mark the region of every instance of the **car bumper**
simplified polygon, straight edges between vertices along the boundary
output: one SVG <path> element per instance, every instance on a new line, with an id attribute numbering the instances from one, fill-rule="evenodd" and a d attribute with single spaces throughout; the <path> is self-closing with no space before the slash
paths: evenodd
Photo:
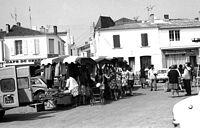
<path id="1" fill-rule="evenodd" d="M 180 124 L 174 119 L 173 118 L 172 123 L 174 126 L 174 127 L 179 128 L 180 126 Z"/>

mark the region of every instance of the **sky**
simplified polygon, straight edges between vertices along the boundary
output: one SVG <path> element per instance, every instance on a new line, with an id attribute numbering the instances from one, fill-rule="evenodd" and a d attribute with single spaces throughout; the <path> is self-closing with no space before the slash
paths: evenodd
<path id="1" fill-rule="evenodd" d="M 0 28 L 5 29 L 6 24 L 10 24 L 11 26 L 15 24 L 15 14 L 17 14 L 17 21 L 20 22 L 23 27 L 30 27 L 30 21 L 29 6 L 31 10 L 31 25 L 39 27 L 49 25 L 57 25 L 60 31 L 69 31 L 72 36 L 74 36 L 75 42 L 83 42 L 88 39 L 90 34 L 92 30 L 92 24 L 98 21 L 99 16 L 110 16 L 113 20 L 117 20 L 123 17 L 132 19 L 135 17 L 139 17 L 140 20 L 144 20 L 148 18 L 148 14 L 147 7 L 152 6 L 153 8 L 151 12 L 158 18 L 163 18 L 163 14 L 169 14 L 170 18 L 192 18 L 200 17 L 199 10 L 200 12 L 200 0 L 0 0 Z"/>

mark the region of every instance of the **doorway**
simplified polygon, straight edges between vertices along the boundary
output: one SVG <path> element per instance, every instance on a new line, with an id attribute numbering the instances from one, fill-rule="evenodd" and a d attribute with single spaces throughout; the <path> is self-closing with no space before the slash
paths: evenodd
<path id="1" fill-rule="evenodd" d="M 134 72 L 135 68 L 135 57 L 130 57 L 128 58 L 129 60 L 129 65 L 132 69 Z"/>
<path id="2" fill-rule="evenodd" d="M 140 67 L 141 69 L 146 68 L 148 68 L 151 64 L 151 56 L 141 56 L 140 59 Z"/>

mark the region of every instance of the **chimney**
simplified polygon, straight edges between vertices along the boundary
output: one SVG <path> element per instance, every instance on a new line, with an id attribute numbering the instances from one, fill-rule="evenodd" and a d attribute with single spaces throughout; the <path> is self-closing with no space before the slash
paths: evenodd
<path id="1" fill-rule="evenodd" d="M 10 31 L 10 25 L 8 24 L 6 24 L 6 33 L 9 33 Z"/>
<path id="2" fill-rule="evenodd" d="M 195 20 L 198 21 L 199 21 L 199 17 L 196 17 Z"/>
<path id="3" fill-rule="evenodd" d="M 164 14 L 164 20 L 169 20 L 169 14 Z"/>
<path id="4" fill-rule="evenodd" d="M 45 29 L 43 25 L 42 27 L 41 25 L 40 32 L 45 33 Z"/>
<path id="5" fill-rule="evenodd" d="M 154 23 L 154 14 L 150 14 L 149 19 L 151 23 Z"/>
<path id="6" fill-rule="evenodd" d="M 54 34 L 58 35 L 57 34 L 57 26 L 53 26 Z"/>
<path id="7" fill-rule="evenodd" d="M 21 23 L 19 22 L 16 23 L 18 27 L 21 27 Z"/>

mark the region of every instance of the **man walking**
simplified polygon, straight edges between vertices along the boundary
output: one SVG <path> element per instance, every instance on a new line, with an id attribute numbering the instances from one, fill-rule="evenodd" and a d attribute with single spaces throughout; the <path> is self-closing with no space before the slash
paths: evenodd
<path id="1" fill-rule="evenodd" d="M 191 95 L 191 79 L 192 81 L 191 70 L 192 70 L 190 64 L 191 63 L 186 63 L 185 66 L 184 72 L 182 76 L 183 77 L 183 81 L 185 89 L 187 94 L 185 95 L 187 96 Z"/>
<path id="2" fill-rule="evenodd" d="M 148 77 L 150 80 L 150 84 L 151 90 L 152 92 L 154 87 L 154 91 L 157 91 L 157 82 L 156 84 L 157 76 L 157 72 L 154 68 L 154 65 L 152 65 L 151 64 L 150 69 L 148 72 Z"/>

